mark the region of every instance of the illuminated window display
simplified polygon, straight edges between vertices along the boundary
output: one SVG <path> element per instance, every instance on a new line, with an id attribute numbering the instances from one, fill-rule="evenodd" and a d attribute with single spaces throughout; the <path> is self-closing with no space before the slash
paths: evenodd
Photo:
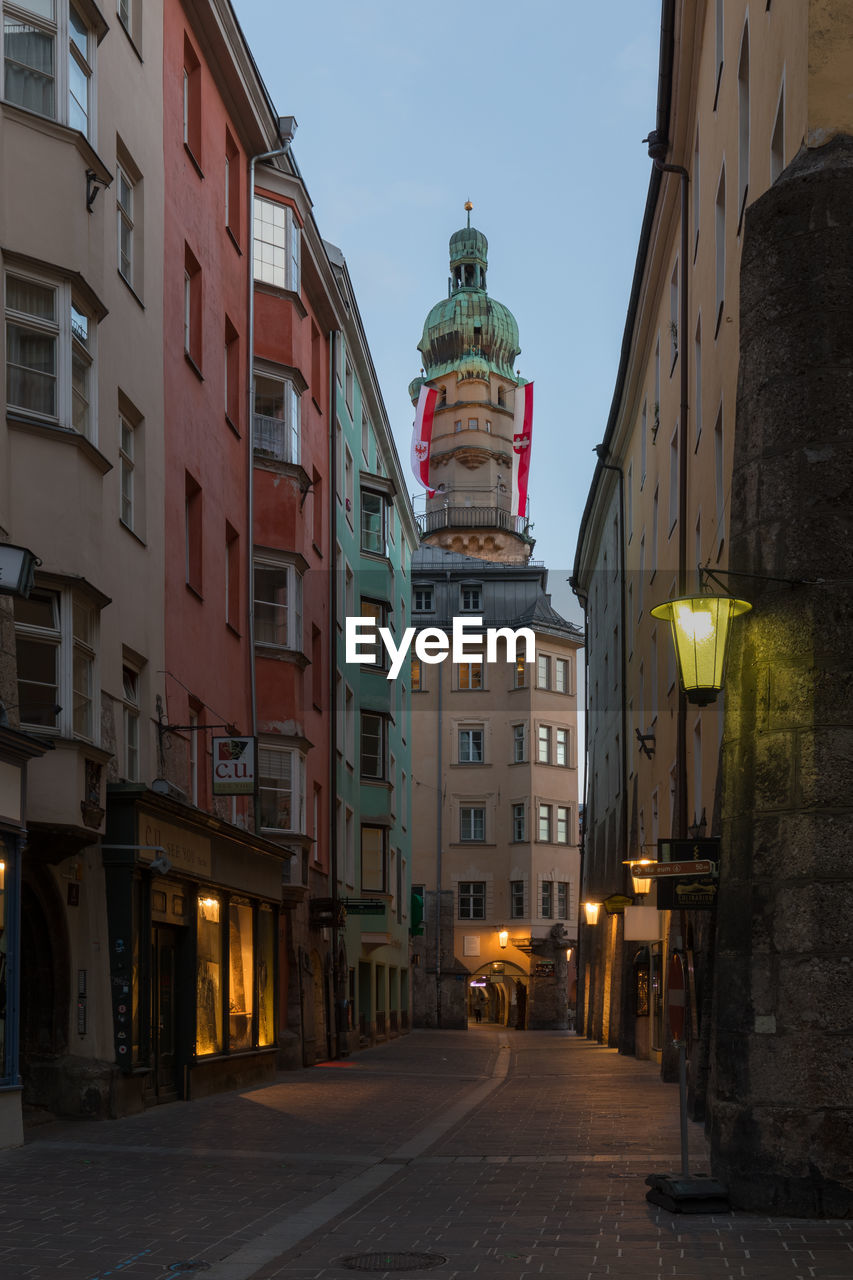
<path id="1" fill-rule="evenodd" d="M 229 1003 L 229 1045 L 232 1050 L 252 1048 L 252 1023 L 254 1007 L 254 958 L 252 908 L 249 902 L 232 901 L 229 906 L 229 946 L 230 968 Z"/>
<path id="2" fill-rule="evenodd" d="M 216 898 L 203 896 L 198 899 L 197 984 L 197 1022 L 196 1051 L 198 1055 L 221 1052 L 223 1047 L 222 1034 L 222 942 L 220 924 L 220 901 Z"/>
<path id="3" fill-rule="evenodd" d="M 258 962 L 257 969 L 258 991 L 258 1043 L 261 1048 L 275 1043 L 275 916 L 271 908 L 261 903 L 258 914 Z"/>

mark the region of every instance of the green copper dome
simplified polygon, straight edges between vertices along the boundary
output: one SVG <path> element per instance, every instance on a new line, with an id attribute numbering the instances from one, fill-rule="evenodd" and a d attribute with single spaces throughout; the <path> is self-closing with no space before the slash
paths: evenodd
<path id="1" fill-rule="evenodd" d="M 455 232 L 450 240 L 450 261 L 451 275 L 449 296 L 435 305 L 428 314 L 418 348 L 422 355 L 426 381 L 456 371 L 462 376 L 487 378 L 492 371 L 515 382 L 515 362 L 520 352 L 518 327 L 514 317 L 507 307 L 488 296 L 485 288 L 488 246 L 485 235 L 469 225 Z"/>

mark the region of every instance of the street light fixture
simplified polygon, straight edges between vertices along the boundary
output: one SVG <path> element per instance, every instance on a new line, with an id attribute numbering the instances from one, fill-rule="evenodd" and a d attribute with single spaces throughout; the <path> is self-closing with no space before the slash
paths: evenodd
<path id="1" fill-rule="evenodd" d="M 509 934 L 507 930 L 500 930 L 498 936 L 499 945 L 501 949 L 505 949 L 507 947 Z"/>
<path id="2" fill-rule="evenodd" d="M 633 891 L 635 895 L 644 895 L 650 893 L 652 877 L 643 875 L 642 870 L 643 867 L 653 864 L 657 860 L 651 859 L 635 859 L 626 861 L 623 865 L 628 865 L 631 869 Z"/>
<path id="3" fill-rule="evenodd" d="M 651 609 L 651 615 L 670 622 L 682 687 L 688 702 L 704 707 L 715 700 L 724 683 L 726 653 L 731 619 L 752 609 L 748 602 L 730 597 L 706 596 L 684 597 L 663 603 Z"/>
<path id="4" fill-rule="evenodd" d="M 589 925 L 593 926 L 597 925 L 601 904 L 600 902 L 589 901 L 583 904 L 586 922 Z"/>

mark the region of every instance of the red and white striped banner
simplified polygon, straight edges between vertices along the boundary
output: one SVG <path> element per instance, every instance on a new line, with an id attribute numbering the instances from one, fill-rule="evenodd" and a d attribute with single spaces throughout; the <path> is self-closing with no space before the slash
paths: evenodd
<path id="1" fill-rule="evenodd" d="M 435 495 L 435 490 L 430 486 L 429 475 L 431 441 L 435 409 L 438 397 L 438 390 L 424 385 L 420 390 L 413 430 L 411 453 L 411 463 L 413 472 L 417 480 L 427 492 L 427 496 L 431 498 Z"/>
<path id="2" fill-rule="evenodd" d="M 513 430 L 512 512 L 514 515 L 524 517 L 527 513 L 528 484 L 532 441 L 533 407 L 533 382 L 516 388 Z"/>

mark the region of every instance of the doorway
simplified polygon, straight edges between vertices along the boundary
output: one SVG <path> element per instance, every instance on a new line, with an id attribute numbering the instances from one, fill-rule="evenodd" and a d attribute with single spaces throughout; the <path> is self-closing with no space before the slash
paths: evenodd
<path id="1" fill-rule="evenodd" d="M 151 1006 L 152 1072 L 149 1080 L 148 1101 L 153 1104 L 177 1100 L 180 1095 L 179 1086 L 177 1040 L 179 992 L 177 978 L 180 931 L 172 926 L 153 924 L 152 929 L 151 958 Z"/>

